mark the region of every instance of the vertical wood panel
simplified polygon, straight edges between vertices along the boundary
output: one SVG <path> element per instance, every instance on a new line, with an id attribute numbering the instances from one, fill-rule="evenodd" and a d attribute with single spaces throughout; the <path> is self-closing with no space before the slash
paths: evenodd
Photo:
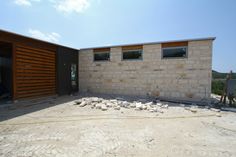
<path id="1" fill-rule="evenodd" d="M 16 90 L 17 86 L 16 81 L 16 46 L 17 45 L 13 44 L 12 55 L 12 74 L 13 80 L 12 78 L 13 82 L 13 88 L 12 86 L 13 90 L 13 95 L 12 93 L 13 97 L 13 100 L 15 100 L 17 96 Z"/>

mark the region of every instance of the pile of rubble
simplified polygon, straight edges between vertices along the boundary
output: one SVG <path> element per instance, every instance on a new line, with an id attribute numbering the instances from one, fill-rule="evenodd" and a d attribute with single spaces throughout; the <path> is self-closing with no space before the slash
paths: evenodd
<path id="1" fill-rule="evenodd" d="M 158 101 L 159 102 L 152 102 L 134 101 L 130 102 L 126 101 L 121 98 L 111 99 L 109 100 L 101 98 L 94 97 L 92 98 L 85 98 L 79 99 L 75 101 L 75 105 L 77 105 L 80 107 L 90 106 L 93 109 L 99 109 L 103 111 L 110 110 L 108 109 L 120 110 L 121 108 L 125 108 L 127 109 L 132 108 L 136 110 L 145 110 L 151 112 L 155 112 L 164 113 L 164 109 L 168 109 L 168 104 L 164 104 Z"/>

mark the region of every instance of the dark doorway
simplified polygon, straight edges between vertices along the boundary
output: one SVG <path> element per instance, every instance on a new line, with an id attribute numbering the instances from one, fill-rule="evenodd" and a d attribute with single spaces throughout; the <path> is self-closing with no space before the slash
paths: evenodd
<path id="1" fill-rule="evenodd" d="M 74 93 L 78 91 L 78 51 L 76 50 L 63 47 L 59 47 L 57 53 L 57 93 L 60 95 L 66 95 Z"/>
<path id="2" fill-rule="evenodd" d="M 0 103 L 4 102 L 6 100 L 12 99 L 12 79 L 12 44 L 3 42 L 0 42 Z"/>

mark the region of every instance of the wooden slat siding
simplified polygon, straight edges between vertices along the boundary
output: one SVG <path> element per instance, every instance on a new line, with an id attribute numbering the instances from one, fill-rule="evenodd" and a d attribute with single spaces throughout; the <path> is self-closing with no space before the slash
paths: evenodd
<path id="1" fill-rule="evenodd" d="M 187 41 L 185 42 L 174 42 L 168 43 L 164 43 L 160 44 L 162 45 L 162 48 L 173 47 L 179 47 L 184 46 L 188 46 L 188 42 Z"/>
<path id="2" fill-rule="evenodd" d="M 16 66 L 17 66 L 21 68 L 30 69 L 39 68 L 47 70 L 51 70 L 56 68 L 54 66 L 50 66 L 41 64 L 32 64 L 20 62 L 16 62 Z"/>
<path id="3" fill-rule="evenodd" d="M 15 50 L 15 61 L 16 67 L 15 71 L 16 93 L 14 97 L 16 99 L 21 99 L 33 97 L 38 97 L 42 96 L 55 95 L 56 93 L 56 51 L 54 50 L 49 50 L 34 48 L 28 46 L 24 46 L 20 44 L 17 44 Z"/>
<path id="4" fill-rule="evenodd" d="M 109 52 L 110 50 L 110 48 L 96 48 L 98 49 L 93 49 L 93 52 Z"/>
<path id="5" fill-rule="evenodd" d="M 122 51 L 136 50 L 142 50 L 143 49 L 143 45 L 133 45 L 129 46 L 124 46 L 122 47 Z"/>

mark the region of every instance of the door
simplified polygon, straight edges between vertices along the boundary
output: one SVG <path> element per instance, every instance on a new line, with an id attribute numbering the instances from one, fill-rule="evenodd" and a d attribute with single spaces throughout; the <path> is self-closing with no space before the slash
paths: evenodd
<path id="1" fill-rule="evenodd" d="M 76 50 L 63 47 L 59 47 L 58 49 L 57 56 L 57 93 L 60 95 L 66 95 L 71 94 L 78 91 L 78 51 Z"/>

